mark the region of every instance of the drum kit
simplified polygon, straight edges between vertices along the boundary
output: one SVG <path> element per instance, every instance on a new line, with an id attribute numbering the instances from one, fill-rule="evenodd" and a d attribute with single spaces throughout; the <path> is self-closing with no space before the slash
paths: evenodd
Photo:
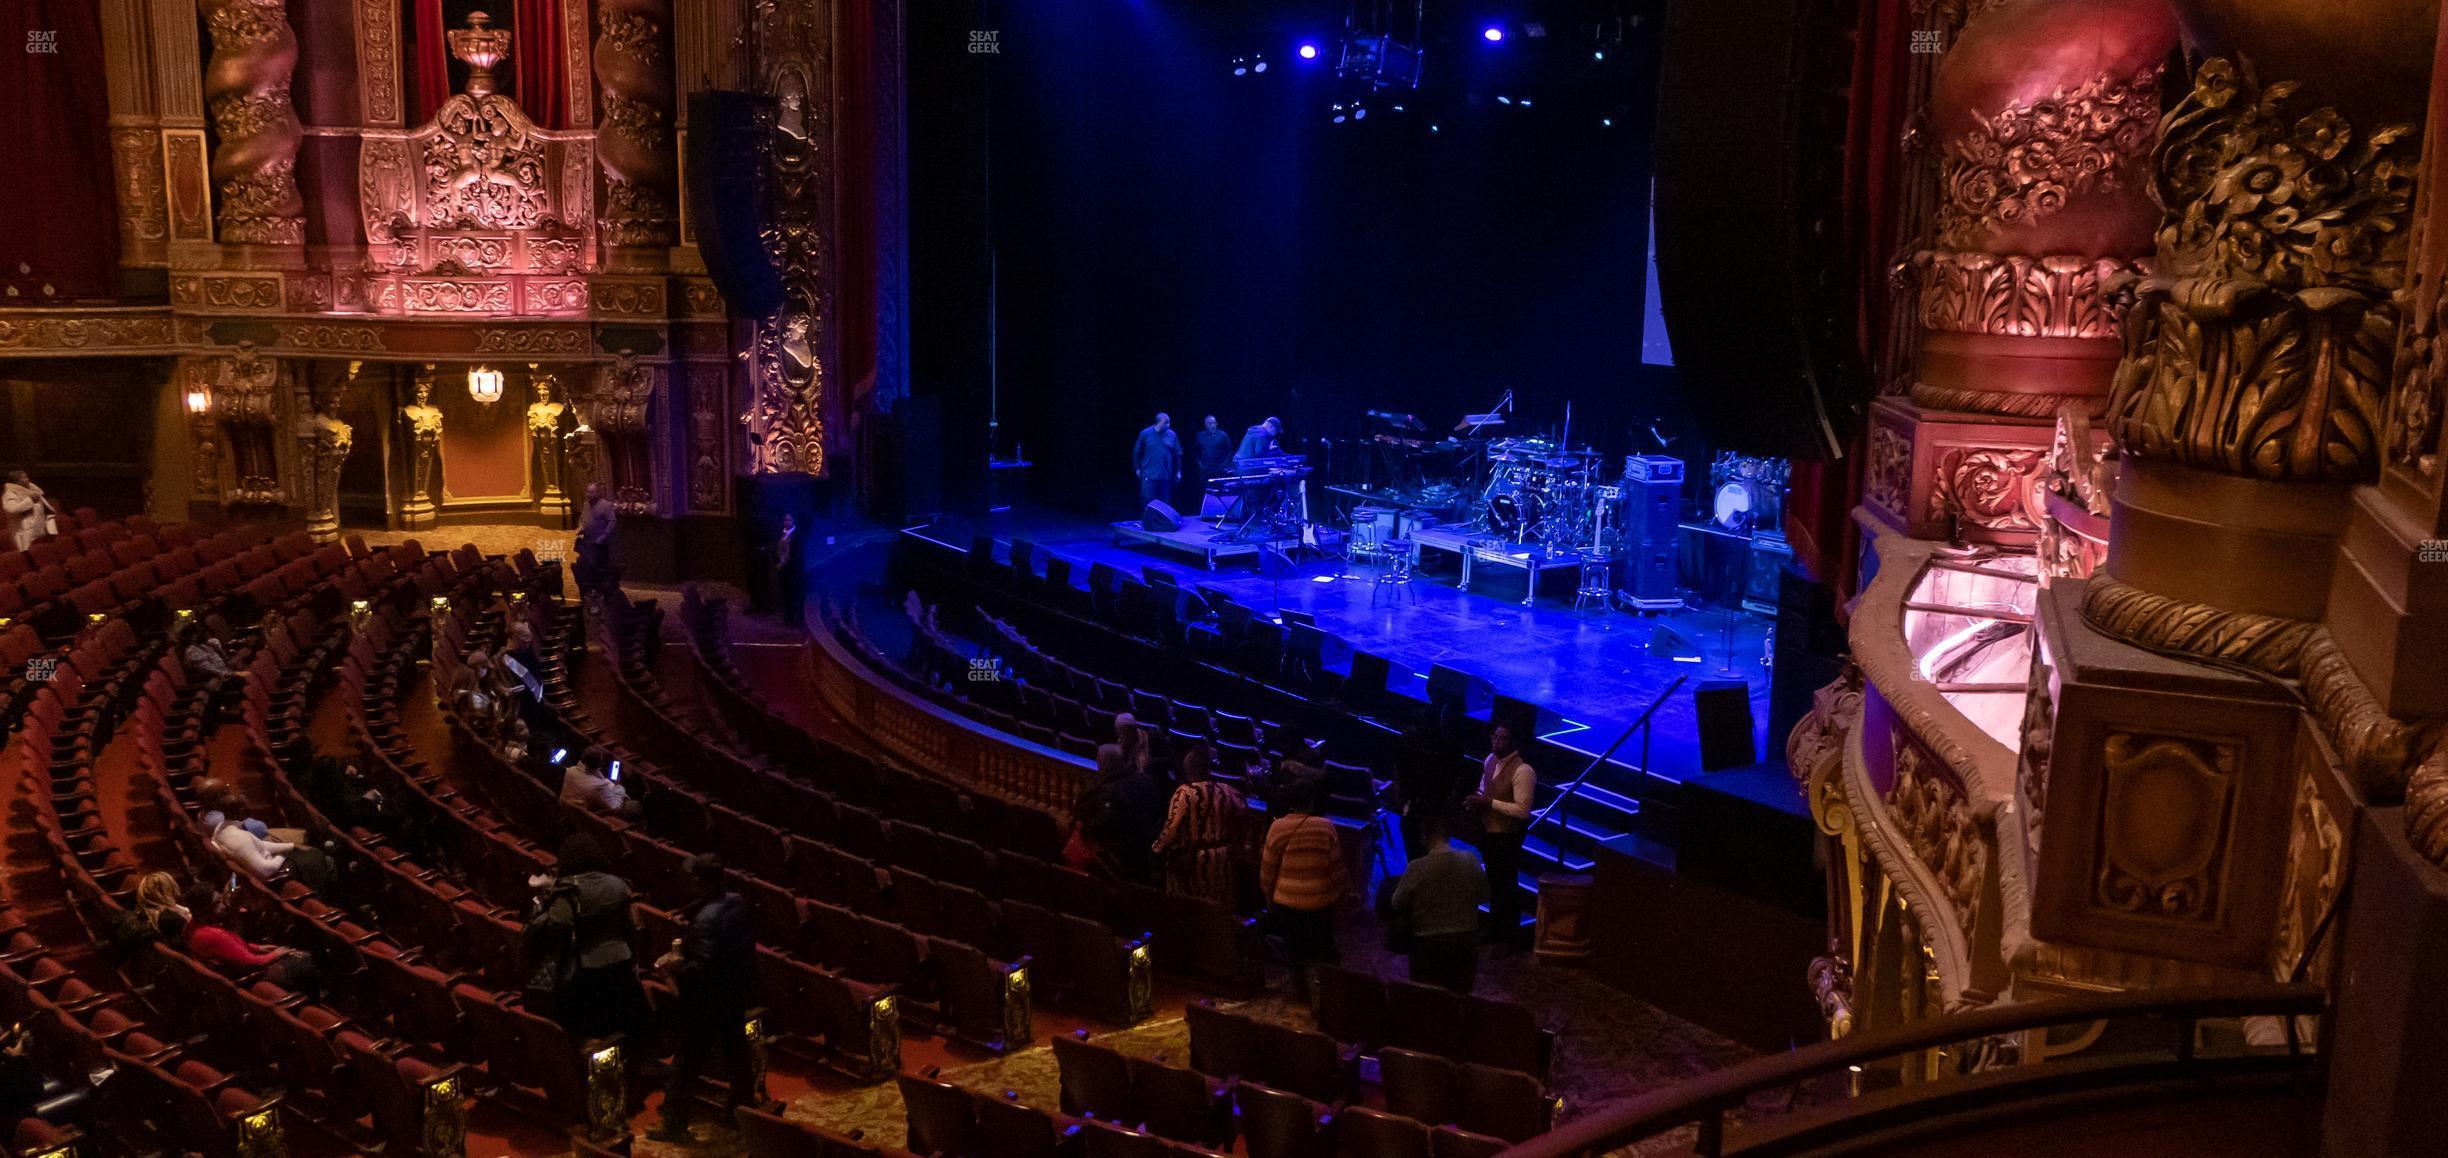
<path id="1" fill-rule="evenodd" d="M 1592 478 L 1600 456 L 1595 450 L 1564 448 L 1542 437 L 1520 437 L 1495 440 L 1488 444 L 1488 481 L 1480 497 L 1474 521 L 1487 533 L 1509 542 L 1564 547 L 1600 546 L 1610 508 L 1621 492 L 1618 486 L 1597 482 Z"/>

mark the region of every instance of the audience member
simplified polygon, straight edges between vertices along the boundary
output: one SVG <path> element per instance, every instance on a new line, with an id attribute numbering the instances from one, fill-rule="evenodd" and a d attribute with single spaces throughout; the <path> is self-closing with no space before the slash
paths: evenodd
<path id="1" fill-rule="evenodd" d="M 617 764 L 602 747 L 590 747 L 565 765 L 559 796 L 559 802 L 606 814 L 632 818 L 640 814 L 639 804 L 631 799 L 616 778 Z"/>
<path id="2" fill-rule="evenodd" d="M 226 912 L 228 892 L 200 881 L 186 889 L 182 906 L 163 913 L 159 926 L 164 941 L 177 942 L 183 937 L 186 950 L 200 960 L 235 973 L 262 969 L 266 979 L 286 990 L 319 997 L 321 990 L 320 971 L 313 959 L 300 949 L 249 943 L 227 928 Z"/>
<path id="3" fill-rule="evenodd" d="M 1428 817 L 1421 823 L 1425 850 L 1408 865 L 1394 889 L 1391 901 L 1394 918 L 1405 933 L 1411 980 L 1469 994 L 1474 989 L 1478 965 L 1479 907 L 1489 899 L 1488 879 L 1477 860 L 1450 844 L 1448 826 L 1441 817 Z"/>
<path id="4" fill-rule="evenodd" d="M 191 914 L 181 902 L 181 890 L 174 876 L 167 872 L 156 871 L 139 878 L 136 893 L 138 915 L 159 935 L 164 916 L 173 914 L 181 920 L 191 919 Z"/>
<path id="5" fill-rule="evenodd" d="M 265 822 L 249 815 L 245 804 L 232 787 L 217 781 L 207 780 L 200 783 L 198 793 L 204 812 L 203 826 L 213 844 L 233 866 L 261 880 L 271 880 L 284 874 L 326 899 L 332 898 L 339 880 L 336 864 L 326 852 L 303 843 L 304 833 L 297 829 L 271 829 Z"/>
<path id="6" fill-rule="evenodd" d="M 1125 879 L 1144 882 L 1152 879 L 1154 862 L 1153 845 L 1165 822 L 1164 803 L 1158 789 L 1145 772 L 1131 763 L 1120 746 L 1108 744 L 1097 748 L 1098 777 L 1082 792 L 1074 809 L 1080 835 L 1084 837 L 1094 862 Z"/>
<path id="7" fill-rule="evenodd" d="M 1290 962 L 1294 992 L 1305 1002 L 1311 994 L 1310 965 L 1339 960 L 1335 939 L 1336 910 L 1351 890 L 1350 875 L 1334 821 L 1318 813 L 1315 789 L 1305 786 L 1288 792 L 1282 801 L 1286 813 L 1271 824 L 1265 841 L 1261 869 L 1261 892 L 1267 903 L 1270 922 L 1282 940 Z"/>
<path id="8" fill-rule="evenodd" d="M 1535 796 L 1536 772 L 1519 751 L 1517 739 L 1509 725 L 1497 724 L 1489 731 L 1490 753 L 1485 759 L 1478 788 L 1466 801 L 1466 809 L 1475 819 L 1479 829 L 1472 835 L 1483 860 L 1491 891 L 1488 936 L 1501 944 L 1516 945 L 1521 937 L 1522 892 L 1519 881 L 1522 846 Z"/>
<path id="9" fill-rule="evenodd" d="M 5 512 L 16 551 L 24 551 L 41 539 L 57 533 L 54 507 L 41 487 L 33 483 L 25 469 L 14 469 L 8 473 L 4 487 L 0 487 L 0 512 Z"/>
<path id="10" fill-rule="evenodd" d="M 645 1005 L 631 943 L 636 930 L 630 884 L 610 871 L 610 862 L 591 836 L 579 832 L 568 837 L 559 848 L 554 876 L 544 880 L 522 939 L 528 972 L 527 999 L 580 1039 L 635 1032 L 642 1026 Z"/>
<path id="11" fill-rule="evenodd" d="M 694 1086 L 714 1052 L 721 1051 L 729 1107 L 754 1099 L 748 1043 L 742 1029 L 753 988 L 756 948 L 745 901 L 730 886 L 729 875 L 717 855 L 705 854 L 689 858 L 683 866 L 697 884 L 699 896 L 685 912 L 686 933 L 655 965 L 677 990 L 675 1055 L 663 1102 L 661 1122 L 651 1136 L 661 1141 L 686 1142 Z"/>
<path id="12" fill-rule="evenodd" d="M 1166 890 L 1177 894 L 1204 897 L 1231 909 L 1237 904 L 1233 849 L 1247 813 L 1247 804 L 1238 791 L 1211 778 L 1212 749 L 1203 744 L 1190 748 L 1181 762 L 1182 783 L 1171 798 L 1164 827 L 1152 848 L 1163 859 Z"/>

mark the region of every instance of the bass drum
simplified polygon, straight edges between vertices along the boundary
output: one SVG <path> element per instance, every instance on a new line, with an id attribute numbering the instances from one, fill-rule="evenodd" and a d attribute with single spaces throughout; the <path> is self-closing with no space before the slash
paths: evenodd
<path id="1" fill-rule="evenodd" d="M 1487 524 L 1491 531 L 1508 542 L 1524 541 L 1546 514 L 1546 498 L 1536 489 L 1510 479 L 1501 479 L 1491 485 L 1483 501 Z"/>

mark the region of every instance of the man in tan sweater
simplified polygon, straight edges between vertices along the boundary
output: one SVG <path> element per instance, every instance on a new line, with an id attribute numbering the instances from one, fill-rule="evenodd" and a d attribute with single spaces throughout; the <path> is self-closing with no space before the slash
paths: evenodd
<path id="1" fill-rule="evenodd" d="M 1485 760 L 1478 788 L 1465 802 L 1467 810 L 1478 819 L 1478 832 L 1474 834 L 1489 883 L 1490 938 L 1503 945 L 1519 943 L 1522 900 L 1519 876 L 1523 842 L 1535 798 L 1537 774 L 1519 751 L 1518 741 L 1509 725 L 1499 723 L 1490 731 L 1490 754 Z"/>

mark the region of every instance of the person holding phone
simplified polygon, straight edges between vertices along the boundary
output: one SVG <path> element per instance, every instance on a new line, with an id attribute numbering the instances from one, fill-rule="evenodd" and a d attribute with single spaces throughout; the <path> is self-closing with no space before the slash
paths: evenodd
<path id="1" fill-rule="evenodd" d="M 591 747 L 565 765 L 559 797 L 561 803 L 631 819 L 639 814 L 639 804 L 630 798 L 617 779 L 618 765 L 602 747 Z"/>

